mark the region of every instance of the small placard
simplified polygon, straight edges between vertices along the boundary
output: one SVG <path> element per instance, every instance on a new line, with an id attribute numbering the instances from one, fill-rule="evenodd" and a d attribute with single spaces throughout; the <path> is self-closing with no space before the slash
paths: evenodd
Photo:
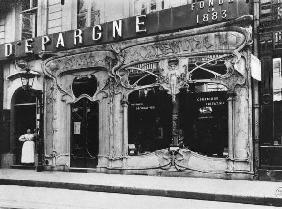
<path id="1" fill-rule="evenodd" d="M 81 122 L 74 122 L 74 134 L 75 134 L 79 135 L 81 131 L 80 132 L 81 126 Z"/>

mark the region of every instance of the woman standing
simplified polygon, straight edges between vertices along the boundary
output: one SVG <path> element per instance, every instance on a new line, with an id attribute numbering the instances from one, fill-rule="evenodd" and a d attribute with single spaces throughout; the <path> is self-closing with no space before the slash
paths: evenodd
<path id="1" fill-rule="evenodd" d="M 35 135 L 31 133 L 31 129 L 27 129 L 27 133 L 19 137 L 19 141 L 25 142 L 23 144 L 22 150 L 21 163 L 30 163 L 28 164 L 34 163 L 34 149 L 35 145 L 33 139 L 34 141 Z"/>

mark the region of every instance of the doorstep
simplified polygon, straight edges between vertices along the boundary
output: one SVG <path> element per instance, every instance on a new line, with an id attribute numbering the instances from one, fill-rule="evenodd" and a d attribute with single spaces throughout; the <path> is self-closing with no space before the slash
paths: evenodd
<path id="1" fill-rule="evenodd" d="M 18 169 L 31 170 L 35 170 L 36 167 L 31 165 L 23 165 L 19 164 L 21 165 L 11 165 L 10 167 L 13 169 Z"/>

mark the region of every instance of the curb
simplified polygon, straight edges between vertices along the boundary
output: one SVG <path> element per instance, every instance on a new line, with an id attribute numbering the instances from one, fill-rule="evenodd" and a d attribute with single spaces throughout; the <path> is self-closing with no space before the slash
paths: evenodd
<path id="1" fill-rule="evenodd" d="M 77 190 L 81 190 L 95 192 L 118 193 L 122 194 L 137 195 L 158 196 L 175 198 L 190 199 L 211 201 L 228 202 L 233 203 L 237 203 L 259 205 L 264 205 L 271 206 L 282 207 L 282 199 L 278 198 L 264 197 L 240 196 L 221 194 L 202 193 L 185 191 L 166 190 L 156 189 L 139 188 L 133 187 L 112 186 L 104 185 L 92 185 L 72 183 L 62 182 L 35 181 L 31 180 L 24 180 L 4 179 L 0 179 L 0 185 L 13 185 L 35 187 L 57 188 L 64 189 Z"/>

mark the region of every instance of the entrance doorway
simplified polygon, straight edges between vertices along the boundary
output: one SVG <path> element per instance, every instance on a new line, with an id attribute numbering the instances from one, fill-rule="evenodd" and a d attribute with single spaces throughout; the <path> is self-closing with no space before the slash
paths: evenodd
<path id="1" fill-rule="evenodd" d="M 12 100 L 12 125 L 12 139 L 14 139 L 13 148 L 13 152 L 15 155 L 15 164 L 17 165 L 21 164 L 21 153 L 23 142 L 22 142 L 18 140 L 20 136 L 26 133 L 27 129 L 35 130 L 36 126 L 36 97 L 35 90 L 31 90 L 27 91 L 22 89 L 23 88 L 19 88 L 14 94 Z"/>
<path id="2" fill-rule="evenodd" d="M 99 107 L 98 102 L 92 102 L 86 98 L 82 98 L 82 99 L 75 103 L 71 105 L 71 159 L 70 163 L 71 167 L 88 168 L 96 168 L 98 161 L 97 155 L 98 157 L 99 137 Z"/>

